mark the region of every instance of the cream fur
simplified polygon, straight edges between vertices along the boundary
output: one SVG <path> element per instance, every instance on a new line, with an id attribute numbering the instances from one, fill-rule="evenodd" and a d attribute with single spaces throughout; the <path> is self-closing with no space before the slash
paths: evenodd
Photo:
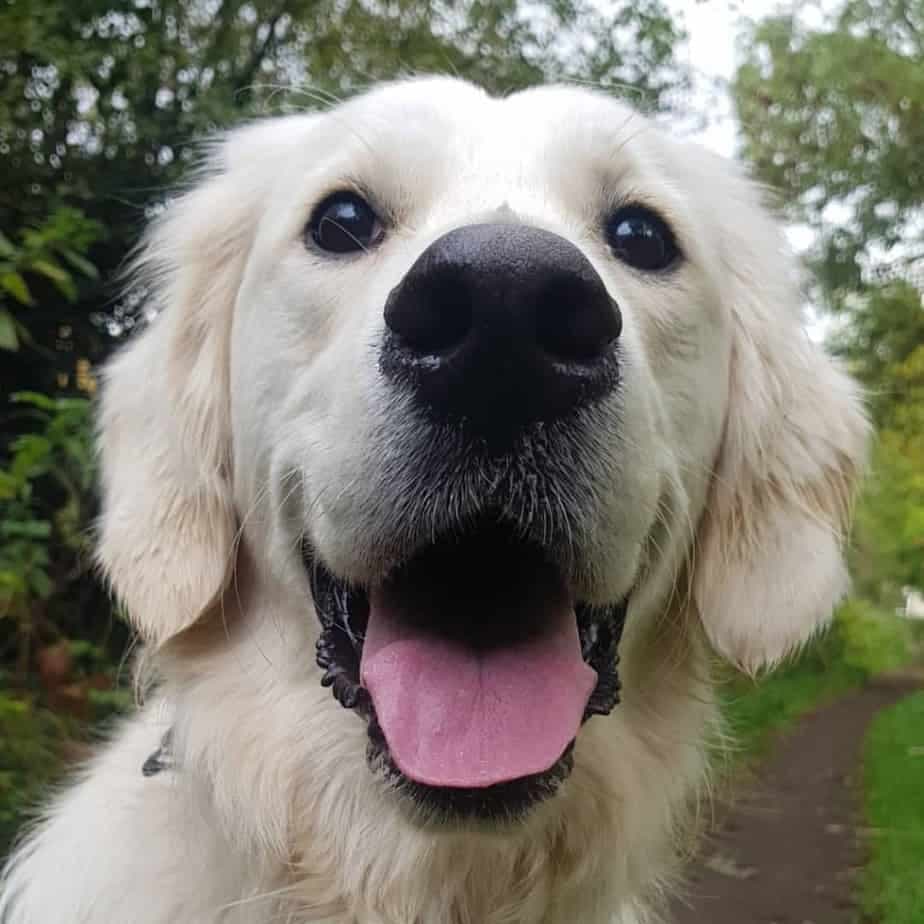
<path id="1" fill-rule="evenodd" d="M 213 150 L 206 174 L 155 223 L 138 262 L 161 315 L 107 369 L 101 418 L 103 508 L 98 557 L 146 645 L 157 692 L 56 802 L 10 861 L 0 894 L 3 924 L 304 924 L 640 924 L 653 919 L 708 781 L 707 753 L 717 731 L 707 644 L 749 671 L 778 660 L 823 625 L 845 584 L 840 551 L 853 483 L 862 462 L 867 427 L 854 386 L 801 330 L 797 281 L 757 192 L 735 166 L 675 140 L 618 102 L 583 90 L 545 87 L 497 100 L 462 82 L 434 79 L 388 85 L 324 114 L 259 122 L 234 132 Z M 626 366 L 618 407 L 600 410 L 584 478 L 593 501 L 575 516 L 575 542 L 583 552 L 570 577 L 584 600 L 613 601 L 635 586 L 622 655 L 623 700 L 610 717 L 591 719 L 578 736 L 575 771 L 559 793 L 515 827 L 436 831 L 413 824 L 366 765 L 364 725 L 321 688 L 312 650 L 318 630 L 297 548 L 302 530 L 338 572 L 363 581 L 381 567 L 374 539 L 395 530 L 404 544 L 434 525 L 411 505 L 396 519 L 414 463 L 414 439 L 379 379 L 374 352 L 385 296 L 428 243 L 451 227 L 499 216 L 546 227 L 575 241 L 593 263 L 623 310 Z M 314 204 L 330 191 L 356 182 L 388 208 L 394 229 L 382 249 L 350 261 L 327 262 L 304 247 L 301 231 Z M 674 225 L 687 259 L 669 279 L 648 279 L 613 260 L 599 234 L 601 215 L 622 200 L 650 202 Z M 167 726 L 174 727 L 177 769 L 146 780 L 139 769 Z M 460 514 L 438 505 L 431 515 L 444 527 Z"/>

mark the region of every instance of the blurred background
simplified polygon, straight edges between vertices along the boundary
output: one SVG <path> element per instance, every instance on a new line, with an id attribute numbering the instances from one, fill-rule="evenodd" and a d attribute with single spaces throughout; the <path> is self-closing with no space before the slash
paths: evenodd
<path id="1" fill-rule="evenodd" d="M 95 728 L 129 706 L 128 631 L 91 566 L 91 531 L 96 508 L 92 413 L 100 362 L 147 317 L 139 298 L 121 294 L 118 276 L 146 221 L 182 182 L 197 158 L 197 140 L 247 117 L 327 106 L 379 79 L 423 71 L 460 75 L 501 93 L 552 79 L 590 84 L 628 99 L 677 131 L 751 165 L 755 175 L 773 187 L 793 245 L 809 269 L 805 293 L 809 336 L 825 340 L 866 386 L 878 437 L 850 548 L 855 594 L 840 610 L 832 630 L 776 676 L 759 684 L 729 675 L 725 694 L 742 761 L 760 758 L 777 732 L 811 709 L 862 687 L 883 673 L 915 671 L 924 613 L 924 0 L 837 0 L 790 5 L 756 0 L 441 0 L 4 0 L 0 8 L 0 855 L 44 786 L 84 752 Z M 863 754 L 883 772 L 857 796 L 868 811 L 901 813 L 901 851 L 873 845 L 858 897 L 869 917 L 884 924 L 924 922 L 924 792 L 924 701 L 915 693 L 891 709 Z"/>

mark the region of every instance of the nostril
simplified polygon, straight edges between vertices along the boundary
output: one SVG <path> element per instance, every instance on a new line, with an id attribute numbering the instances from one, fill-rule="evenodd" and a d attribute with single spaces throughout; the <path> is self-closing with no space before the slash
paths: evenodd
<path id="1" fill-rule="evenodd" d="M 400 338 L 404 347 L 420 355 L 434 355 L 448 352 L 464 341 L 472 326 L 472 305 L 470 287 L 452 273 L 440 273 L 423 279 L 407 279 L 390 293 L 386 302 L 384 314 L 387 327 Z"/>
<path id="2" fill-rule="evenodd" d="M 621 333 L 621 316 L 617 306 L 601 283 L 578 274 L 567 273 L 555 276 L 547 281 L 540 292 L 535 308 L 535 334 L 538 345 L 546 354 L 556 359 L 585 362 L 600 358 Z"/>
<path id="3" fill-rule="evenodd" d="M 622 328 L 621 316 L 600 275 L 576 245 L 548 231 L 524 225 L 486 224 L 457 227 L 431 243 L 411 266 L 386 300 L 384 315 L 386 334 L 381 344 L 380 369 L 384 378 L 413 397 L 419 409 L 440 420 L 453 422 L 495 446 L 509 446 L 509 440 L 533 423 L 557 420 L 614 392 L 620 380 L 620 353 L 616 343 Z"/>

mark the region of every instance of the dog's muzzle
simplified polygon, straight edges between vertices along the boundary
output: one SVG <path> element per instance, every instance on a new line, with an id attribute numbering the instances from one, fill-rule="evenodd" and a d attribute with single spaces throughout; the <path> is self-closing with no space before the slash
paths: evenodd
<path id="1" fill-rule="evenodd" d="M 380 367 L 384 380 L 408 412 L 382 430 L 383 446 L 402 446 L 400 459 L 377 502 L 395 506 L 390 526 L 374 540 L 381 573 L 362 587 L 339 578 L 306 542 L 305 559 L 321 628 L 317 659 L 337 701 L 368 720 L 371 762 L 420 802 L 456 814 L 509 818 L 554 792 L 571 770 L 573 744 L 583 721 L 610 711 L 618 701 L 617 652 L 628 600 L 597 607 L 580 600 L 574 575 L 583 564 L 580 538 L 595 512 L 584 450 L 588 416 L 619 384 L 620 311 L 588 259 L 569 241 L 536 227 L 484 223 L 457 229 L 431 243 L 387 298 Z"/>

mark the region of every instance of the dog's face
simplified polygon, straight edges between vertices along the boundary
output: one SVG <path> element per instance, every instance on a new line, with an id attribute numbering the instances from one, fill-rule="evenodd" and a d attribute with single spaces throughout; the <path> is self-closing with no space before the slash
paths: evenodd
<path id="1" fill-rule="evenodd" d="M 455 80 L 427 80 L 387 86 L 326 113 L 260 123 L 235 133 L 215 157 L 215 172 L 171 210 L 152 236 L 148 259 L 164 315 L 111 366 L 103 422 L 105 510 L 100 553 L 142 632 L 157 644 L 191 626 L 223 592 L 233 571 L 238 528 L 255 563 L 255 580 L 301 606 L 318 642 L 317 660 L 348 724 L 360 716 L 368 727 L 367 759 L 408 798 L 459 815 L 523 815 L 567 778 L 582 726 L 618 703 L 617 650 L 624 624 L 638 633 L 669 609 L 697 613 L 716 648 L 749 670 L 780 657 L 824 621 L 843 584 L 839 546 L 853 474 L 862 453 L 864 423 L 851 386 L 801 331 L 792 275 L 752 188 L 726 163 L 675 141 L 616 101 L 575 89 L 536 89 L 498 100 Z"/>

